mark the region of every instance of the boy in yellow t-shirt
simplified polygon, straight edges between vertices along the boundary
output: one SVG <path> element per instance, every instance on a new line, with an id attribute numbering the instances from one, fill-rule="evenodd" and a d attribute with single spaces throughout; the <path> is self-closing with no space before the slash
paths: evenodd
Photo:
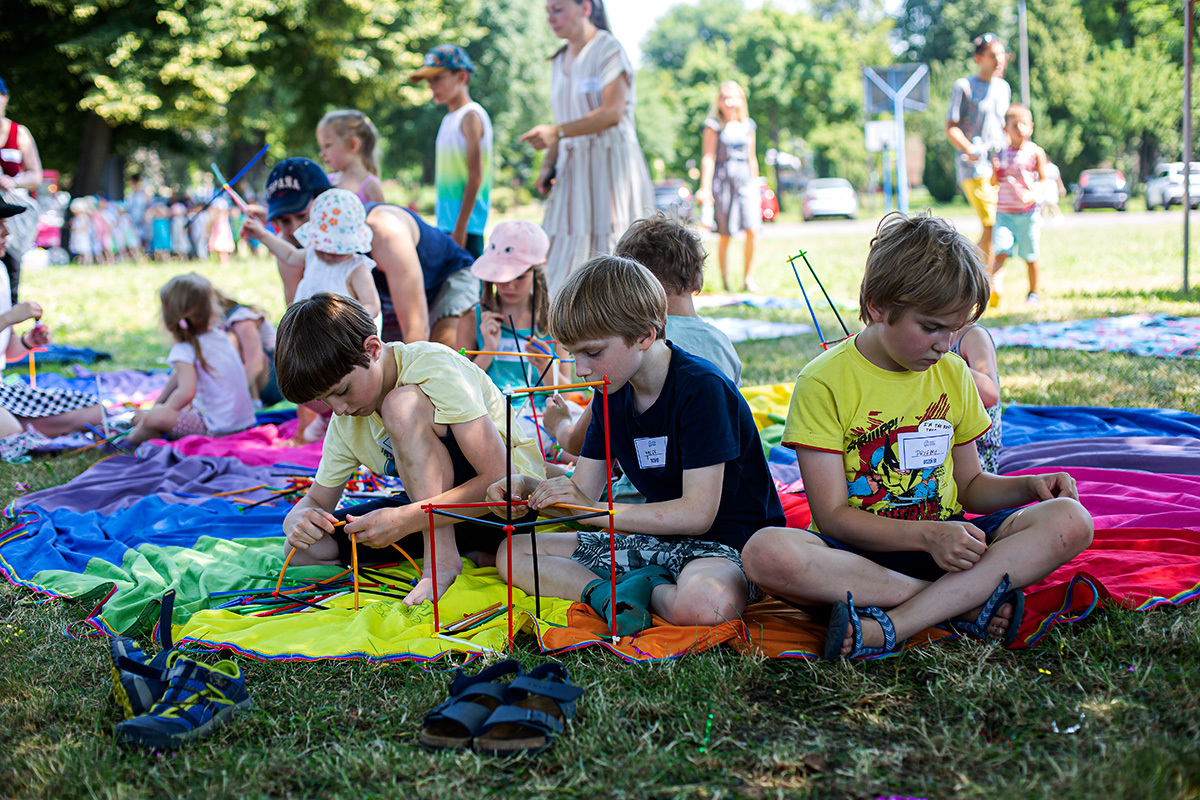
<path id="1" fill-rule="evenodd" d="M 292 403 L 323 400 L 334 410 L 312 486 L 282 523 L 293 564 L 349 563 L 348 537 L 334 534 L 335 509 L 347 481 L 362 464 L 379 474 L 398 475 L 406 494 L 346 510 L 344 532 L 375 551 L 359 552 L 360 563 L 395 561 L 394 542 L 415 556 L 429 551 L 428 515 L 419 508 L 422 503 L 482 502 L 489 486 L 505 476 L 506 448 L 511 447 L 513 472 L 539 479 L 546 477 L 537 444 L 514 426 L 509 442 L 505 442 L 506 401 L 482 369 L 443 345 L 427 342 L 385 343 L 377 336 L 373 320 L 355 300 L 323 292 L 289 307 L 278 328 L 275 368 L 280 390 Z M 479 564 L 492 565 L 503 533 L 497 528 L 436 516 L 435 539 L 439 597 L 462 571 L 460 552 Z M 427 558 L 423 576 L 404 601 L 411 606 L 432 598 L 432 564 Z M 470 515 L 472 509 L 455 510 Z"/>
<path id="2" fill-rule="evenodd" d="M 860 316 L 867 329 L 808 363 L 796 383 L 783 440 L 796 450 L 812 513 L 813 529 L 765 528 L 754 535 L 742 552 L 747 575 L 766 592 L 805 605 L 833 605 L 824 653 L 828 659 L 861 657 L 895 650 L 911 635 L 949 618 L 962 631 L 1010 644 L 1015 640 L 1023 607 L 1021 588 L 1035 583 L 1088 547 L 1093 531 L 1091 516 L 1079 503 L 1074 481 L 1067 473 L 1005 477 L 982 472 L 974 443 L 991 425 L 965 362 L 949 352 L 952 335 L 978 318 L 988 302 L 988 279 L 976 247 L 943 219 L 895 213 L 884 218 L 871 245 L 860 293 Z M 962 511 L 986 515 L 967 521 Z"/>

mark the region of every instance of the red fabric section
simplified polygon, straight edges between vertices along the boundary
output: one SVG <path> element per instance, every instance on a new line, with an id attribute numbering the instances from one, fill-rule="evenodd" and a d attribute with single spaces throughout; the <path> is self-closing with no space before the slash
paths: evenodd
<path id="1" fill-rule="evenodd" d="M 811 521 L 811 514 L 806 496 L 802 494 L 793 494 L 781 492 L 779 496 L 785 513 L 787 527 L 807 529 Z"/>

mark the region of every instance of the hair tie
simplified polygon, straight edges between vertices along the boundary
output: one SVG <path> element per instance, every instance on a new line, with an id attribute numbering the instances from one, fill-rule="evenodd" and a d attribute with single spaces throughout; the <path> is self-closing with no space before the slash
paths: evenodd
<path id="1" fill-rule="evenodd" d="M 182 318 L 178 324 L 181 330 L 188 330 L 188 322 L 186 318 Z"/>

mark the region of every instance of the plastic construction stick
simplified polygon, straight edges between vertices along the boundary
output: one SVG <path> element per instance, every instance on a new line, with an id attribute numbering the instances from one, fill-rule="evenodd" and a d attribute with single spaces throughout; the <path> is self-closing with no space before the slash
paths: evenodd
<path id="1" fill-rule="evenodd" d="M 610 382 L 606 374 L 601 383 L 605 387 L 602 393 L 602 408 L 603 412 L 606 471 L 606 480 L 609 511 L 610 559 L 610 579 L 611 583 L 610 604 L 610 613 L 611 617 L 610 632 L 614 646 L 619 639 L 615 631 L 616 619 L 616 602 L 617 594 L 616 590 L 615 553 L 615 531 L 613 501 L 612 466 L 609 414 L 609 396 L 608 389 Z"/>
<path id="2" fill-rule="evenodd" d="M 555 391 L 585 388 L 603 386 L 610 383 L 606 380 L 599 381 L 581 382 L 555 385 L 551 386 L 541 386 L 530 388 L 519 388 L 507 390 L 508 394 L 527 394 L 546 393 Z"/>
<path id="3" fill-rule="evenodd" d="M 435 634 L 440 633 L 439 602 L 437 578 L 437 571 L 436 548 L 435 526 L 433 514 L 429 512 L 429 552 L 432 563 L 432 585 L 434 620 L 434 630 Z"/>
<path id="4" fill-rule="evenodd" d="M 283 565 L 276 585 L 275 594 L 278 595 L 282 586 L 283 579 L 292 556 L 297 552 L 293 546 L 293 549 L 288 552 Z"/>
<path id="5" fill-rule="evenodd" d="M 521 366 L 522 375 L 526 383 L 527 388 L 533 388 L 521 348 L 521 344 L 516 331 L 515 321 L 513 315 L 509 314 L 510 329 L 513 335 L 514 342 L 518 351 L 518 356 Z M 539 452 L 544 457 L 545 450 L 541 434 L 541 427 L 537 421 L 536 403 L 529 397 L 530 408 L 533 418 L 534 426 L 537 437 Z M 508 396 L 508 413 L 511 418 L 512 412 L 512 397 Z M 553 365 L 553 358 L 550 358 L 547 369 Z M 535 588 L 537 579 L 535 566 Z M 532 543 L 536 550 L 536 540 Z"/>
<path id="6" fill-rule="evenodd" d="M 242 506 L 240 510 L 243 512 L 248 509 L 270 503 L 274 501 L 282 499 L 287 496 L 304 490 L 308 487 L 297 486 L 289 490 L 271 495 L 270 497 Z"/>
<path id="7" fill-rule="evenodd" d="M 360 607 L 359 604 L 360 580 L 358 570 L 358 562 L 356 538 L 352 535 L 349 537 L 351 546 L 351 566 L 353 574 L 354 610 L 358 611 Z"/>
<path id="8" fill-rule="evenodd" d="M 816 316 L 806 291 L 795 264 L 795 257 L 791 257 L 787 261 L 792 268 L 805 302 L 818 334 L 822 348 L 827 349 L 828 345 Z"/>
<path id="9" fill-rule="evenodd" d="M 228 182 L 231 186 L 236 184 L 269 150 L 270 145 L 266 145 Z M 212 198 L 199 209 L 198 209 L 187 219 L 186 226 L 189 226 L 200 213 L 209 208 L 220 194 L 219 190 L 214 192 Z"/>
<path id="10" fill-rule="evenodd" d="M 227 193 L 246 217 L 250 215 L 249 207 L 236 191 L 232 187 L 229 183 L 225 181 L 215 163 L 213 163 L 212 167 L 217 176 L 218 180 L 221 184 L 221 188 Z"/>
<path id="11" fill-rule="evenodd" d="M 525 357 L 530 358 L 553 359 L 556 357 L 550 354 L 534 353 L 519 353 L 500 351 L 472 350 L 463 350 L 458 351 L 464 355 L 515 356 L 519 358 Z"/>
<path id="12" fill-rule="evenodd" d="M 231 490 L 212 494 L 211 497 L 221 497 L 241 494 L 266 488 L 268 488 L 269 484 L 263 484 L 259 485 L 237 490 Z"/>
<path id="13" fill-rule="evenodd" d="M 531 534 L 536 530 L 536 526 L 541 525 L 568 522 L 608 515 L 613 512 L 602 510 L 595 510 L 590 513 L 556 518 L 544 520 L 538 520 L 514 523 L 513 528 L 523 530 L 530 530 Z"/>
<path id="14" fill-rule="evenodd" d="M 834 303 L 830 297 L 807 257 L 806 251 L 800 250 L 798 256 L 803 259 L 810 273 L 813 277 L 842 328 L 846 338 L 851 335 L 840 315 Z"/>

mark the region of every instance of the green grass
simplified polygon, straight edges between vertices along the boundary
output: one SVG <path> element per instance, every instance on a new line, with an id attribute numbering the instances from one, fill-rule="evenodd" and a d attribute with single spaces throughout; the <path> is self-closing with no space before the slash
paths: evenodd
<path id="1" fill-rule="evenodd" d="M 420 718 L 445 695 L 447 673 L 413 666 L 352 663 L 243 664 L 257 708 L 215 736 L 171 756 L 116 750 L 111 740 L 118 713 L 108 698 L 108 659 L 103 640 L 68 640 L 61 631 L 88 610 L 57 602 L 40 605 L 24 590 L 0 586 L 0 797 L 419 798 L 514 796 L 697 798 L 851 797 L 1086 798 L 1194 798 L 1200 795 L 1200 615 L 1195 605 L 1144 612 L 1100 611 L 1086 624 L 1057 627 L 1036 650 L 1013 653 L 965 642 L 933 647 L 881 663 L 841 665 L 750 659 L 724 648 L 669 664 L 628 666 L 598 651 L 567 654 L 561 659 L 586 691 L 572 731 L 544 756 L 506 762 L 464 754 L 429 754 L 416 744 Z M 987 325 L 1153 311 L 1200 316 L 1200 292 L 1179 295 L 1179 226 L 1121 227 L 1115 214 L 1112 229 L 1046 230 L 1043 304 L 1033 309 L 1008 299 Z M 43 303 L 60 341 L 111 351 L 113 368 L 158 366 L 168 347 L 157 321 L 157 288 L 184 265 L 49 268 L 25 275 L 22 293 Z M 1107 353 L 1004 349 L 1000 358 L 1005 403 L 1169 406 L 1200 414 L 1200 383 L 1196 361 L 1146 359 Z M 869 236 L 803 236 L 803 241 L 763 240 L 757 277 L 769 292 L 799 295 L 784 258 L 803 246 L 834 298 L 854 300 Z M 820 348 L 814 335 L 740 346 L 747 383 L 788 382 Z M 232 295 L 281 313 L 282 299 L 273 265 L 243 258 L 226 267 L 204 263 L 199 270 Z M 99 458 L 85 454 L 0 466 L 1 500 L 11 499 L 18 481 L 40 488 L 64 483 Z M 807 322 L 807 313 L 722 308 L 710 313 Z M 516 653 L 528 667 L 545 660 L 526 639 Z M 839 328 L 826 307 L 818 315 L 827 334 Z M 1007 276 L 1014 298 L 1024 284 L 1019 269 Z M 709 712 L 714 718 L 706 750 L 700 752 Z M 855 311 L 841 312 L 853 331 Z"/>

